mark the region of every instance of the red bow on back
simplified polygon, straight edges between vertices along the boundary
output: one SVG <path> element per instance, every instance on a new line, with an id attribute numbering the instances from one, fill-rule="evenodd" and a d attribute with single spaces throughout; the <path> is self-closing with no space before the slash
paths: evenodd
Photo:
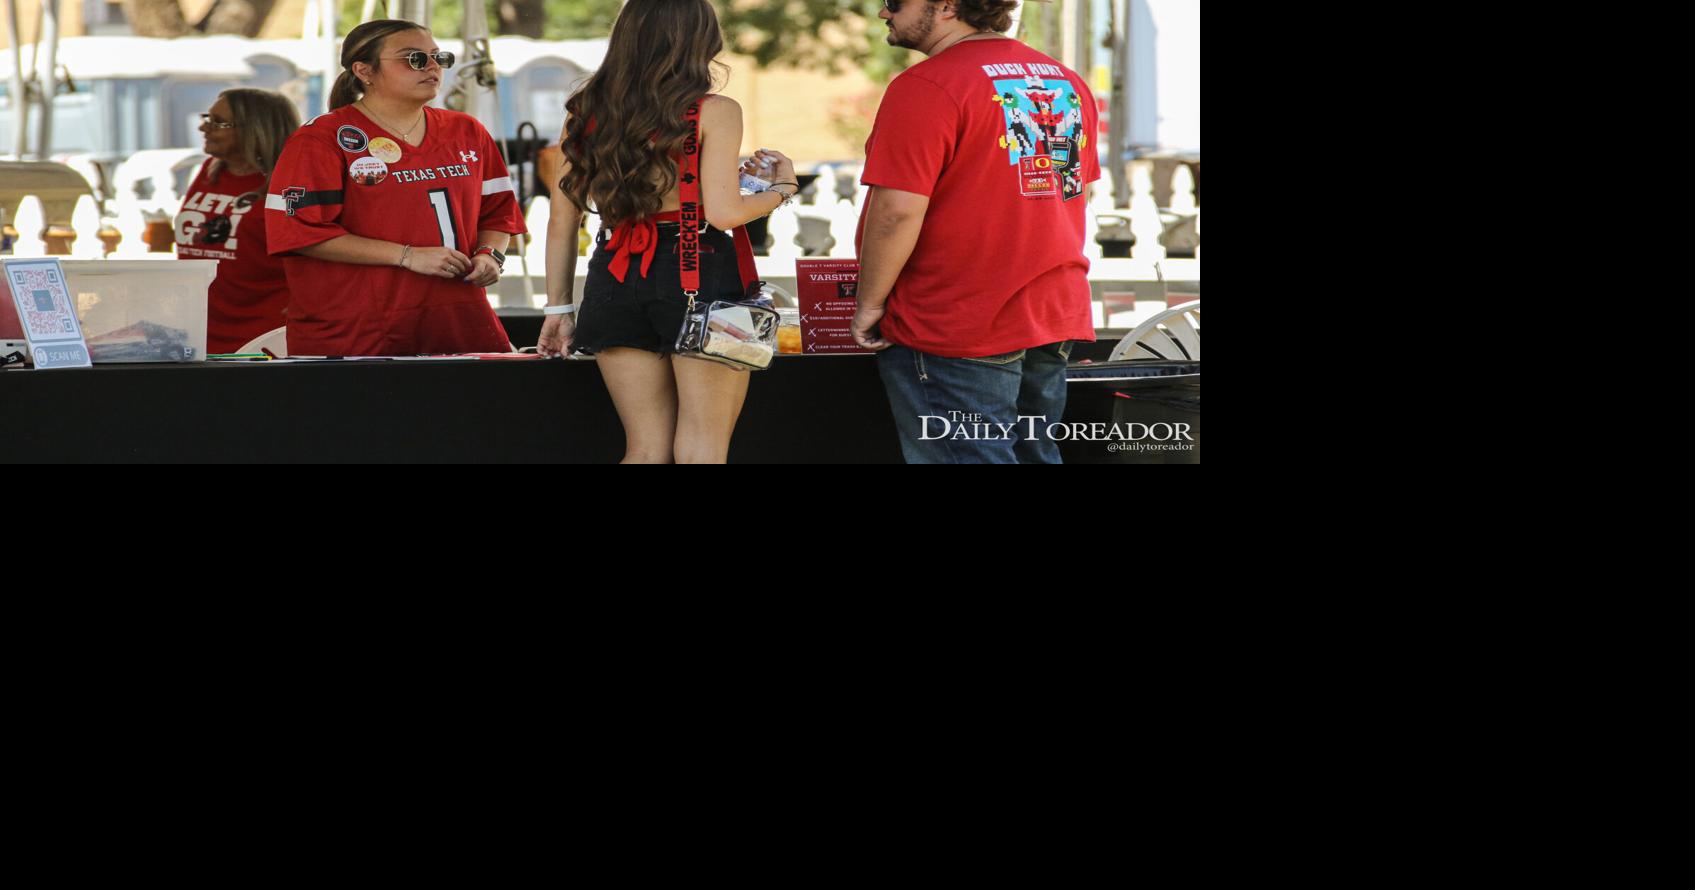
<path id="1" fill-rule="evenodd" d="M 626 220 L 617 227 L 607 243 L 608 248 L 614 251 L 614 256 L 609 265 L 609 272 L 621 283 L 625 282 L 633 254 L 643 254 L 641 276 L 646 279 L 656 252 L 653 248 L 657 241 L 657 227 L 650 218 L 637 221 Z"/>

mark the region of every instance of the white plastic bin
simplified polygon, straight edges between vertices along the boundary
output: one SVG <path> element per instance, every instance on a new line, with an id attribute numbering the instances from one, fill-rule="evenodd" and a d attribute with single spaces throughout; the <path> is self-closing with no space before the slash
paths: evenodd
<path id="1" fill-rule="evenodd" d="M 209 287 L 216 274 L 217 262 L 194 260 L 154 261 L 61 260 L 62 265 L 94 363 L 121 363 L 205 361 L 206 352 Z"/>

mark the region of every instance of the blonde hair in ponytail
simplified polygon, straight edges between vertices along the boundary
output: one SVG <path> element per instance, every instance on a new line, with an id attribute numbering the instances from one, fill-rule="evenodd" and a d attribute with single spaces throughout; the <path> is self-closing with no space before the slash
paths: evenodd
<path id="1" fill-rule="evenodd" d="M 404 20 L 374 20 L 355 27 L 343 42 L 341 57 L 342 71 L 335 81 L 330 94 L 330 106 L 332 110 L 350 105 L 359 100 L 365 92 L 364 85 L 353 72 L 353 65 L 362 62 L 374 67 L 378 65 L 383 41 L 393 34 L 417 30 L 428 31 L 424 26 Z"/>

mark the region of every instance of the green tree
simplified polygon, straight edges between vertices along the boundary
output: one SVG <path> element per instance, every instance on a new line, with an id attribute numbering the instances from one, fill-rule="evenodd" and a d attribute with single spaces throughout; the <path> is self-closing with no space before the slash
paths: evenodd
<path id="1" fill-rule="evenodd" d="M 885 82 L 915 61 L 910 51 L 886 46 L 884 25 L 877 17 L 879 0 L 714 0 L 731 50 L 752 57 L 761 67 L 780 66 L 834 70 L 861 69 L 877 82 Z M 489 4 L 491 29 L 494 33 L 538 37 L 542 39 L 595 39 L 609 35 L 623 0 L 483 0 Z M 442 37 L 458 37 L 465 0 L 437 0 L 433 30 Z M 361 0 L 344 0 L 343 29 L 354 25 L 362 5 Z"/>
<path id="2" fill-rule="evenodd" d="M 608 36 L 622 4 L 620 0 L 542 0 L 545 16 L 544 36 L 548 39 L 594 39 Z"/>
<path id="3" fill-rule="evenodd" d="M 882 84 L 917 60 L 911 51 L 887 46 L 885 25 L 876 17 L 881 0 L 714 0 L 731 50 L 753 58 L 760 67 L 784 66 L 842 71 L 855 67 Z M 488 5 L 491 33 L 550 39 L 594 39 L 608 36 L 623 0 L 480 0 Z M 436 0 L 432 30 L 440 37 L 459 38 L 465 0 Z M 339 24 L 343 34 L 356 25 L 363 6 L 362 0 L 342 0 Z"/>
<path id="4" fill-rule="evenodd" d="M 878 83 L 885 83 L 916 60 L 910 50 L 887 46 L 885 24 L 876 16 L 882 2 L 875 0 L 715 0 L 731 48 L 754 59 L 762 67 L 779 66 L 828 69 L 836 72 L 857 67 Z"/>
<path id="5" fill-rule="evenodd" d="M 491 36 L 522 36 L 547 40 L 603 38 L 609 34 L 622 0 L 482 0 L 486 6 Z M 443 38 L 460 38 L 466 0 L 435 0 L 434 20 L 430 25 L 432 32 Z M 358 24 L 363 8 L 363 0 L 341 0 L 339 27 L 342 34 Z"/>
<path id="6" fill-rule="evenodd" d="M 216 0 L 197 23 L 187 21 L 177 0 L 124 0 L 124 12 L 133 32 L 139 36 L 171 38 L 197 33 L 230 34 L 253 37 L 259 33 L 260 28 L 273 11 L 276 0 Z"/>

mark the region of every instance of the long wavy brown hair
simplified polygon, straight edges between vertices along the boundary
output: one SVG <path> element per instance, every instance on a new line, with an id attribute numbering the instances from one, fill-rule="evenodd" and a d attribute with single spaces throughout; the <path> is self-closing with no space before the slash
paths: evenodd
<path id="1" fill-rule="evenodd" d="M 689 129 L 684 119 L 686 108 L 714 90 L 714 61 L 724 48 L 721 26 L 709 0 L 628 0 L 615 22 L 602 67 L 567 101 L 568 122 L 562 148 L 571 167 L 560 183 L 560 190 L 579 207 L 597 211 L 607 225 L 654 215 L 662 209 L 665 196 L 677 185 L 677 161 Z"/>

